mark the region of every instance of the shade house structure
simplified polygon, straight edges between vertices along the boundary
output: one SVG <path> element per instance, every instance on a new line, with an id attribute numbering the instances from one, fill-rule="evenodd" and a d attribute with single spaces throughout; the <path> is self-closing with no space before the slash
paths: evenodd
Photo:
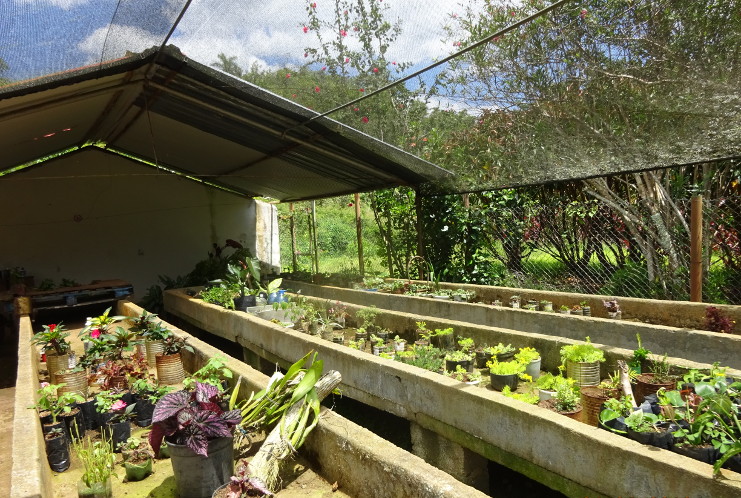
<path id="1" fill-rule="evenodd" d="M 90 68 L 84 68 L 18 84 L 16 89 L 4 93 L 0 105 L 3 132 L 0 168 L 6 174 L 21 170 L 43 159 L 74 154 L 90 147 L 152 166 L 163 172 L 177 173 L 244 196 L 263 196 L 285 201 L 303 200 L 402 185 L 414 185 L 448 176 L 445 170 L 328 118 L 322 118 L 307 123 L 316 113 L 188 58 L 172 45 L 160 51 L 153 49 Z"/>

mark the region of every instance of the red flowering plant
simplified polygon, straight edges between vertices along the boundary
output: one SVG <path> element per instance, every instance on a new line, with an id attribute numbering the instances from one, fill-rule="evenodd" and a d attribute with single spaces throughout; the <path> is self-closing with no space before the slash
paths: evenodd
<path id="1" fill-rule="evenodd" d="M 43 330 L 37 333 L 32 337 L 31 342 L 32 344 L 41 346 L 46 351 L 50 352 L 53 350 L 56 354 L 61 355 L 70 351 L 70 344 L 66 339 L 69 335 L 64 326 L 60 321 L 58 324 L 43 325 Z"/>
<path id="2" fill-rule="evenodd" d="M 184 445 L 200 455 L 208 457 L 208 441 L 220 437 L 231 437 L 235 426 L 241 422 L 241 413 L 239 409 L 225 411 L 220 405 L 220 391 L 213 385 L 196 382 L 194 391 L 184 390 L 169 393 L 164 396 L 156 403 L 152 418 L 152 429 L 149 435 L 149 441 L 155 454 L 158 454 L 163 439 L 167 438 L 168 443 Z"/>

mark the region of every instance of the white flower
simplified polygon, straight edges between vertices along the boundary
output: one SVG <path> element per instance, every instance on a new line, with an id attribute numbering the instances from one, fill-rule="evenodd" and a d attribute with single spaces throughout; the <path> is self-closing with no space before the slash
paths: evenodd
<path id="1" fill-rule="evenodd" d="M 446 232 L 448 230 L 448 226 L 446 224 L 442 229 L 441 231 Z"/>

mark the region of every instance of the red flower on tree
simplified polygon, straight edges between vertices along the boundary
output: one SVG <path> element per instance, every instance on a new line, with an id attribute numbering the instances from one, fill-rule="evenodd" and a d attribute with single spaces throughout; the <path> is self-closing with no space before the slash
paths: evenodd
<path id="1" fill-rule="evenodd" d="M 374 67 L 373 70 L 374 73 L 378 73 L 379 69 L 376 67 Z"/>
<path id="2" fill-rule="evenodd" d="M 347 34 L 346 30 L 342 29 L 341 31 L 340 29 L 340 35 L 343 37 L 347 36 Z"/>
<path id="3" fill-rule="evenodd" d="M 308 33 L 309 29 L 307 26 L 304 26 L 303 28 L 303 32 L 306 33 Z"/>
<path id="4" fill-rule="evenodd" d="M 290 72 L 289 74 L 288 72 L 286 75 L 286 78 L 290 78 L 291 76 Z"/>

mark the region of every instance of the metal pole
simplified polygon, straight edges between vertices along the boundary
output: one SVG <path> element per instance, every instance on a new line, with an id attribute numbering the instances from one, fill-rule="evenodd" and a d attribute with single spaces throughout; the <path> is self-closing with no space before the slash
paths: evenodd
<path id="1" fill-rule="evenodd" d="M 415 207 L 416 217 L 417 239 L 417 255 L 424 260 L 425 254 L 423 224 L 422 201 L 422 197 L 420 189 L 418 187 L 415 191 Z M 420 271 L 418 277 L 422 279 L 422 267 L 420 267 Z M 406 277 L 411 279 L 411 274 Z"/>
<path id="2" fill-rule="evenodd" d="M 702 223 L 703 217 L 702 213 L 703 205 L 702 201 L 703 197 L 699 194 L 694 194 L 691 199 L 690 248 L 690 300 L 693 302 L 702 302 L 702 271 L 703 267 L 702 258 Z"/>
<path id="3" fill-rule="evenodd" d="M 357 237 L 358 251 L 359 273 L 361 277 L 364 277 L 364 260 L 363 251 L 362 228 L 362 221 L 360 207 L 360 194 L 356 192 L 354 196 L 355 202 L 354 201 L 355 213 L 356 229 Z"/>
<path id="4" fill-rule="evenodd" d="M 319 275 L 319 265 L 318 246 L 317 241 L 316 218 L 316 202 L 312 199 L 311 206 L 311 218 L 313 237 L 314 253 L 315 269 L 315 273 Z"/>

